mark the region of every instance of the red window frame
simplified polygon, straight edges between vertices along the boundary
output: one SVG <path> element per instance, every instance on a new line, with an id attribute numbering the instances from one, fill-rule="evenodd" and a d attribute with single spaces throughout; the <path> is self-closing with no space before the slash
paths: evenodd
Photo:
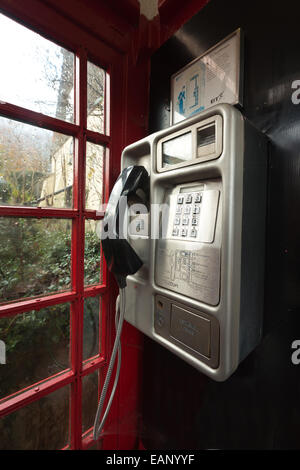
<path id="1" fill-rule="evenodd" d="M 54 305 L 69 302 L 71 306 L 71 369 L 53 376 L 0 401 L 0 418 L 36 401 L 62 387 L 71 385 L 69 449 L 84 449 L 94 444 L 90 429 L 82 435 L 82 379 L 87 375 L 99 370 L 105 371 L 108 354 L 111 348 L 111 321 L 109 313 L 112 308 L 116 291 L 109 274 L 103 257 L 103 280 L 101 285 L 84 287 L 84 249 L 85 219 L 101 220 L 105 214 L 85 209 L 85 151 L 87 142 L 105 146 L 104 182 L 103 201 L 107 202 L 111 185 L 119 170 L 119 160 L 113 164 L 111 156 L 118 155 L 123 145 L 122 121 L 119 116 L 108 115 L 110 104 L 122 114 L 123 92 L 123 76 L 124 64 L 120 55 L 93 38 L 78 38 L 82 45 L 74 46 L 72 28 L 68 22 L 65 40 L 61 40 L 61 29 L 52 32 L 49 37 L 47 26 L 45 30 L 49 39 L 74 52 L 75 56 L 75 123 L 69 123 L 7 103 L 0 103 L 0 115 L 54 131 L 73 136 L 75 142 L 74 161 L 73 209 L 61 209 L 34 207 L 0 207 L 0 216 L 44 218 L 72 218 L 72 236 L 71 259 L 72 287 L 70 291 L 36 298 L 22 299 L 16 302 L 0 306 L 0 317 L 11 316 L 32 310 L 37 310 Z M 110 93 L 106 95 L 106 112 L 109 119 L 110 135 L 94 132 L 87 129 L 87 60 L 104 68 L 111 82 Z M 83 316 L 84 298 L 102 296 L 101 354 L 82 362 L 83 328 Z M 40 25 L 36 28 L 35 19 L 26 22 L 26 26 L 40 33 Z M 18 21 L 20 10 L 3 12 Z M 52 13 L 41 11 L 46 23 L 50 24 Z M 110 449 L 113 444 L 109 440 L 106 445 Z M 110 414 L 114 417 L 114 405 Z M 113 135 L 119 136 L 113 141 Z M 60 21 L 58 28 L 62 26 Z M 72 37 L 72 41 L 67 40 Z"/>

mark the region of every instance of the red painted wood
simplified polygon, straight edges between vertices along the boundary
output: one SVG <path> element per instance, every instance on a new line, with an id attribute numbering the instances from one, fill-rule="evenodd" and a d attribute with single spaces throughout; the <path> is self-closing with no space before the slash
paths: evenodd
<path id="1" fill-rule="evenodd" d="M 85 210 L 84 212 L 84 216 L 86 219 L 99 220 L 103 219 L 105 212 L 106 211 L 100 210 Z"/>
<path id="2" fill-rule="evenodd" d="M 186 0 L 183 3 L 182 0 L 165 0 L 161 5 L 159 9 L 161 25 L 161 45 L 168 39 L 186 22 L 194 15 L 204 7 L 211 0 Z"/>
<path id="3" fill-rule="evenodd" d="M 59 11 L 48 5 L 42 0 L 25 0 L 21 2 L 6 0 L 1 0 L 0 6 L 0 10 L 12 18 L 29 27 L 51 40 L 68 48 L 76 53 L 80 48 L 84 48 L 88 51 L 90 59 L 101 64 L 103 67 L 108 68 L 112 62 L 117 62 L 120 57 L 120 51 L 112 44 L 110 45 L 109 37 L 100 42 L 98 37 L 90 33 L 88 28 L 83 28 L 80 24 L 80 19 L 84 9 L 84 1 L 82 4 L 82 8 L 78 10 L 78 15 L 77 22 L 70 18 L 72 7 L 70 7 L 69 14 L 61 14 Z"/>
<path id="4" fill-rule="evenodd" d="M 89 0 L 69 0 L 62 2 L 55 0 L 27 0 L 20 2 L 1 0 L 0 8 L 24 24 L 76 53 L 76 98 L 80 105 L 76 107 L 76 124 L 68 123 L 8 104 L 0 104 L 0 114 L 75 137 L 74 186 L 73 190 L 74 206 L 73 210 L 12 207 L 0 207 L 0 215 L 24 217 L 59 217 L 72 218 L 72 292 L 61 293 L 36 299 L 23 300 L 0 308 L 0 315 L 10 315 L 63 302 L 72 301 L 71 324 L 73 341 L 71 354 L 72 370 L 41 383 L 38 391 L 27 389 L 0 404 L 0 414 L 7 414 L 67 384 L 72 384 L 71 403 L 71 445 L 73 449 L 87 448 L 92 443 L 90 434 L 85 432 L 83 444 L 81 433 L 82 377 L 98 369 L 105 371 L 113 343 L 114 335 L 113 320 L 117 290 L 116 284 L 105 266 L 102 286 L 84 288 L 84 227 L 85 217 L 95 219 L 103 217 L 103 212 L 84 211 L 84 188 L 85 184 L 84 165 L 86 140 L 107 146 L 105 161 L 104 202 L 107 202 L 109 193 L 119 173 L 121 152 L 126 145 L 147 135 L 150 63 L 148 56 L 186 21 L 206 4 L 208 0 L 188 0 L 184 2 L 166 0 L 160 2 L 160 20 L 149 24 L 143 19 L 140 23 L 141 29 L 138 34 L 139 46 L 135 54 L 131 54 L 136 37 L 130 15 L 134 15 L 135 1 L 128 4 L 131 12 L 126 19 L 117 8 L 114 12 L 108 2 Z M 142 335 L 126 323 L 123 334 L 123 365 L 118 389 L 107 424 L 107 429 L 112 430 L 103 437 L 103 449 L 132 449 L 138 446 L 138 426 L 140 387 L 140 375 L 142 360 Z M 107 102 L 110 108 L 108 119 L 110 137 L 86 130 L 86 59 L 91 60 L 108 70 L 110 79 L 110 98 Z M 102 355 L 82 364 L 83 304 L 85 297 L 103 294 Z M 133 57 L 140 58 L 136 64 Z"/>
<path id="5" fill-rule="evenodd" d="M 136 28 L 138 26 L 140 13 L 140 6 L 138 0 L 105 0 L 105 3 L 109 5 L 112 10 L 117 11 L 119 16 L 121 16 L 131 25 Z"/>
<path id="6" fill-rule="evenodd" d="M 27 405 L 55 391 L 60 388 L 69 384 L 73 382 L 75 378 L 75 374 L 71 371 L 66 371 L 66 372 L 55 375 L 51 377 L 46 381 L 42 381 L 34 384 L 34 385 L 23 390 L 22 393 L 14 394 L 0 401 L 0 418 L 21 408 L 22 407 Z"/>
<path id="7" fill-rule="evenodd" d="M 109 144 L 111 139 L 110 138 L 108 135 L 106 135 L 96 132 L 90 130 L 86 130 L 86 134 L 87 140 L 93 143 L 100 145 L 105 145 Z"/>
<path id="8" fill-rule="evenodd" d="M 100 356 L 96 356 L 85 361 L 82 368 L 81 376 L 83 377 L 94 372 L 105 366 L 106 361 L 105 359 L 102 355 Z"/>
<path id="9" fill-rule="evenodd" d="M 72 135 L 76 136 L 79 130 L 79 127 L 72 123 L 60 120 L 56 118 L 49 116 L 27 109 L 21 107 L 7 102 L 0 101 L 0 114 L 5 117 L 17 120 L 22 122 L 26 122 L 35 126 L 49 129 L 53 131 L 62 133 L 68 135 Z"/>
<path id="10" fill-rule="evenodd" d="M 159 48 L 160 44 L 160 30 L 161 28 L 159 15 L 158 15 L 150 21 L 142 14 L 139 19 L 139 25 L 137 29 L 134 33 L 132 44 L 133 58 L 134 63 L 141 61 L 147 60 L 155 50 Z"/>
<path id="11" fill-rule="evenodd" d="M 118 0 L 112 9 L 111 0 L 107 2 L 96 0 L 65 0 L 62 2 L 58 0 L 44 0 L 44 3 L 50 6 L 56 11 L 62 14 L 76 24 L 100 40 L 105 41 L 119 51 L 124 52 L 128 49 L 132 27 L 126 16 L 125 9 L 121 8 L 122 0 Z"/>
<path id="12" fill-rule="evenodd" d="M 132 449 L 136 448 L 138 440 L 139 418 L 139 406 L 141 378 L 142 352 L 142 343 L 143 335 L 137 330 L 124 321 L 124 329 L 122 335 L 122 366 L 117 394 L 118 412 L 118 428 L 115 429 L 118 434 L 118 449 Z M 124 135 L 121 147 L 129 144 L 144 137 L 148 131 L 148 111 L 149 89 L 150 64 L 148 60 L 142 61 L 135 65 L 130 54 L 126 59 L 126 65 L 124 77 L 125 93 L 124 98 L 125 102 L 124 107 Z M 120 162 L 118 162 L 117 175 L 119 174 Z M 114 110 L 114 104 L 110 109 Z M 118 119 L 117 114 L 113 118 Z M 109 449 L 113 449 L 113 447 L 105 447 Z"/>
<path id="13" fill-rule="evenodd" d="M 95 286 L 85 287 L 84 292 L 83 294 L 84 298 L 90 297 L 94 297 L 100 295 L 102 296 L 107 293 L 108 289 L 106 283 L 103 283 L 103 285 Z"/>
<path id="14" fill-rule="evenodd" d="M 0 305 L 0 318 L 4 316 L 12 316 L 22 312 L 27 312 L 33 310 L 40 310 L 44 308 L 59 304 L 64 303 L 75 301 L 78 297 L 75 291 L 69 291 L 71 292 L 59 293 L 50 295 L 37 298 L 21 299 L 16 302 L 12 302 L 8 304 Z"/>
<path id="15" fill-rule="evenodd" d="M 82 443 L 82 450 L 88 450 L 91 446 L 92 448 L 93 446 L 93 450 L 98 450 L 94 448 L 95 447 L 95 443 L 92 436 L 92 429 L 90 429 L 83 434 Z M 100 446 L 101 449 L 101 441 L 99 441 L 96 445 Z"/>
<path id="16" fill-rule="evenodd" d="M 78 215 L 76 211 L 69 209 L 58 209 L 42 207 L 33 207 L 11 206 L 2 206 L 0 209 L 0 216 L 25 217 L 31 217 L 39 219 L 40 218 L 76 218 Z"/>
<path id="17" fill-rule="evenodd" d="M 114 183 L 118 176 L 120 171 L 120 161 L 121 153 L 124 147 L 124 132 L 125 96 L 124 77 L 126 73 L 126 63 L 124 58 L 117 63 L 112 63 L 109 71 L 110 79 L 110 107 L 109 126 L 112 138 L 110 147 L 106 152 L 106 163 L 104 171 L 104 202 L 108 202 L 109 195 Z M 105 297 L 103 317 L 105 322 L 105 338 L 102 336 L 102 344 L 105 348 L 104 355 L 107 359 L 106 365 L 103 369 L 102 384 L 104 381 L 108 363 L 113 344 L 115 331 L 114 324 L 115 304 L 118 290 L 112 274 L 108 272 L 107 268 L 105 263 L 104 279 L 109 288 Z M 118 413 L 118 393 L 116 393 L 105 426 L 102 444 L 102 449 L 118 449 L 118 432 L 117 430 L 120 417 Z M 111 390 L 112 384 L 111 382 L 107 397 L 108 397 Z"/>
<path id="18" fill-rule="evenodd" d="M 72 292 L 61 293 L 36 299 L 28 299 L 0 307 L 1 315 L 15 315 L 22 312 L 64 302 L 72 301 L 71 314 L 71 335 L 72 339 L 71 358 L 72 371 L 50 378 L 31 389 L 26 389 L 15 395 L 2 401 L 0 410 L 3 415 L 14 411 L 52 392 L 58 388 L 71 384 L 71 403 L 70 412 L 71 448 L 80 449 L 82 445 L 81 417 L 82 401 L 82 376 L 103 368 L 107 362 L 112 344 L 112 305 L 115 301 L 115 289 L 113 295 L 109 295 L 110 289 L 107 285 L 84 287 L 84 239 L 85 217 L 102 218 L 104 214 L 85 210 L 85 145 L 87 138 L 93 142 L 110 146 L 108 163 L 105 167 L 105 183 L 104 194 L 107 201 L 112 182 L 110 174 L 116 174 L 119 163 L 114 165 L 113 160 L 119 161 L 123 143 L 123 59 L 116 51 L 97 40 L 68 19 L 58 15 L 44 4 L 33 0 L 16 4 L 6 1 L 1 2 L 1 8 L 7 8 L 11 15 L 16 15 L 35 29 L 44 33 L 50 38 L 54 38 L 64 46 L 77 51 L 76 67 L 75 100 L 76 124 L 70 124 L 9 104 L 1 104 L 0 114 L 39 126 L 66 133 L 75 137 L 74 154 L 74 165 L 73 210 L 18 207 L 0 207 L 0 215 L 26 217 L 57 217 L 72 218 Z M 111 91 L 115 108 L 120 112 L 113 120 L 110 112 L 111 138 L 105 135 L 97 134 L 86 129 L 86 96 L 87 92 L 86 75 L 87 59 L 91 58 L 98 64 L 112 70 Z M 108 347 L 103 349 L 102 356 L 96 357 L 82 364 L 83 321 L 83 309 L 84 297 L 103 295 L 102 327 L 103 335 L 101 339 Z M 117 419 L 115 403 L 110 418 L 114 423 Z M 104 282 L 111 282 L 104 266 Z M 117 440 L 115 436 L 110 441 L 112 445 L 117 446 Z M 113 135 L 119 136 L 113 141 Z"/>

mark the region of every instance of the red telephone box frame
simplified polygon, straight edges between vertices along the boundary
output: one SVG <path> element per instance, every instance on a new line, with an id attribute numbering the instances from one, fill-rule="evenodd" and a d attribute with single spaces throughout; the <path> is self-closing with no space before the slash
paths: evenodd
<path id="1" fill-rule="evenodd" d="M 105 371 L 113 340 L 113 315 L 117 289 L 116 284 L 104 265 L 103 285 L 85 288 L 84 283 L 84 219 L 101 219 L 104 215 L 84 209 L 85 168 L 84 163 L 86 141 L 106 146 L 104 193 L 104 201 L 108 201 L 108 195 L 120 171 L 120 157 L 123 147 L 143 137 L 147 134 L 150 64 L 150 54 L 190 17 L 210 0 L 190 0 L 184 5 L 178 1 L 175 9 L 173 0 L 159 0 L 160 24 L 157 17 L 147 25 L 143 17 L 137 34 L 136 25 L 129 24 L 103 2 L 96 5 L 90 0 L 83 2 L 76 0 L 26 0 L 22 1 L 0 0 L 0 11 L 28 27 L 74 52 L 76 56 L 75 94 L 80 107 L 75 110 L 76 118 L 74 125 L 8 103 L 0 103 L 0 115 L 66 134 L 75 137 L 76 146 L 74 166 L 73 209 L 28 208 L 20 207 L 0 207 L 0 216 L 47 218 L 69 218 L 73 220 L 72 235 L 72 288 L 69 292 L 46 296 L 36 299 L 26 299 L 0 307 L 0 316 L 15 315 L 19 313 L 67 302 L 71 302 L 71 333 L 73 338 L 71 354 L 71 369 L 59 375 L 51 377 L 15 395 L 0 401 L 0 418 L 29 404 L 67 385 L 71 385 L 70 431 L 70 449 L 86 449 L 95 444 L 90 429 L 81 436 L 82 378 L 97 370 Z M 142 337 L 140 333 L 125 322 L 122 338 L 123 350 L 123 365 L 117 391 L 106 427 L 113 423 L 112 431 L 101 440 L 101 449 L 133 449 L 138 447 L 138 417 Z M 86 128 L 87 76 L 87 59 L 106 69 L 110 78 L 110 93 L 108 102 L 110 134 L 106 135 L 90 131 Z M 83 306 L 84 298 L 101 295 L 103 300 L 102 354 L 82 363 Z M 143 54 L 139 54 L 138 47 L 143 49 Z"/>
<path id="2" fill-rule="evenodd" d="M 20 22 L 74 52 L 76 57 L 75 72 L 75 90 L 77 107 L 75 111 L 76 119 L 74 124 L 65 122 L 7 103 L 0 103 L 0 115 L 72 136 L 75 140 L 74 164 L 73 209 L 63 209 L 20 207 L 0 207 L 0 216 L 44 218 L 72 218 L 72 286 L 71 291 L 37 298 L 24 299 L 0 307 L 0 317 L 11 316 L 32 310 L 37 310 L 57 304 L 71 302 L 71 369 L 42 381 L 0 401 L 0 418 L 17 410 L 67 385 L 71 385 L 70 428 L 70 444 L 67 448 L 76 449 L 84 449 L 93 444 L 90 429 L 82 436 L 81 410 L 82 406 L 82 378 L 95 371 L 105 370 L 113 339 L 112 316 L 117 289 L 104 264 L 102 285 L 85 288 L 84 283 L 84 232 L 86 219 L 101 219 L 104 215 L 95 211 L 85 210 L 85 147 L 87 141 L 106 146 L 104 186 L 104 201 L 107 201 L 113 182 L 119 173 L 121 152 L 126 143 L 126 128 L 125 121 L 127 62 L 125 54 L 106 44 L 80 28 L 74 23 L 43 3 L 35 0 L 23 2 L 0 1 L 1 12 Z M 108 110 L 110 133 L 106 135 L 89 131 L 86 124 L 87 96 L 87 59 L 106 69 L 110 80 L 109 110 Z M 83 309 L 84 298 L 98 295 L 102 296 L 102 354 L 83 362 L 82 359 Z M 117 432 L 102 440 L 102 448 L 118 448 Z M 111 410 L 109 422 L 118 422 L 118 397 Z"/>

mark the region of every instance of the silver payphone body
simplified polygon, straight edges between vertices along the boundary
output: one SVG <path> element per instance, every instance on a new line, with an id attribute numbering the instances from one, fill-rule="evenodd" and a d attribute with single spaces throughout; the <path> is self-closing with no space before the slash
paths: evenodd
<path id="1" fill-rule="evenodd" d="M 136 273 L 127 277 L 125 319 L 141 331 L 214 380 L 223 381 L 233 373 L 241 361 L 259 343 L 262 333 L 264 274 L 264 255 L 267 175 L 267 143 L 265 137 L 244 118 L 240 111 L 229 105 L 223 104 L 214 107 L 167 129 L 158 132 L 127 147 L 122 154 L 122 169 L 134 165 L 144 166 L 150 176 L 149 212 L 131 215 L 128 233 L 128 241 L 145 264 Z"/>

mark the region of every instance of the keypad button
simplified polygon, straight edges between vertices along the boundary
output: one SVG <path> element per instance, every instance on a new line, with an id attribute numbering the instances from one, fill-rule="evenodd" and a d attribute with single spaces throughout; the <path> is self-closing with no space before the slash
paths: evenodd
<path id="1" fill-rule="evenodd" d="M 202 193 L 197 193 L 194 200 L 195 203 L 201 203 L 202 201 Z"/>
<path id="2" fill-rule="evenodd" d="M 184 200 L 184 196 L 180 195 L 177 197 L 177 203 L 179 204 L 183 204 Z"/>
<path id="3" fill-rule="evenodd" d="M 186 203 L 192 203 L 193 197 L 192 199 L 192 194 L 188 194 L 186 197 Z"/>
<path id="4" fill-rule="evenodd" d="M 175 225 L 180 225 L 180 218 L 179 217 L 175 217 L 174 222 Z"/>
<path id="5" fill-rule="evenodd" d="M 174 227 L 172 232 L 172 236 L 178 236 L 179 232 L 179 229 L 176 227 Z"/>
<path id="6" fill-rule="evenodd" d="M 187 229 L 186 228 L 182 228 L 181 231 L 181 235 L 182 237 L 186 237 L 187 235 Z"/>
<path id="7" fill-rule="evenodd" d="M 195 206 L 193 209 L 193 214 L 199 214 L 200 212 L 200 207 L 199 206 Z"/>
<path id="8" fill-rule="evenodd" d="M 197 230 L 194 228 L 193 228 L 190 233 L 190 236 L 195 238 L 196 236 L 197 238 Z"/>
<path id="9" fill-rule="evenodd" d="M 192 225 L 198 225 L 198 219 L 195 217 L 193 217 L 192 220 Z"/>
<path id="10" fill-rule="evenodd" d="M 164 326 L 165 320 L 164 316 L 159 312 L 156 312 L 156 325 L 161 328 Z"/>
<path id="11" fill-rule="evenodd" d="M 182 211 L 182 207 L 178 206 L 177 206 L 176 210 L 176 214 L 181 214 Z"/>
<path id="12" fill-rule="evenodd" d="M 187 217 L 183 217 L 182 222 L 183 225 L 188 225 L 189 223 L 189 218 Z"/>
<path id="13" fill-rule="evenodd" d="M 191 207 L 189 206 L 185 206 L 184 211 L 185 214 L 190 214 L 191 210 Z"/>
<path id="14" fill-rule="evenodd" d="M 144 220 L 141 220 L 137 222 L 136 228 L 136 232 L 139 232 L 144 230 Z"/>

